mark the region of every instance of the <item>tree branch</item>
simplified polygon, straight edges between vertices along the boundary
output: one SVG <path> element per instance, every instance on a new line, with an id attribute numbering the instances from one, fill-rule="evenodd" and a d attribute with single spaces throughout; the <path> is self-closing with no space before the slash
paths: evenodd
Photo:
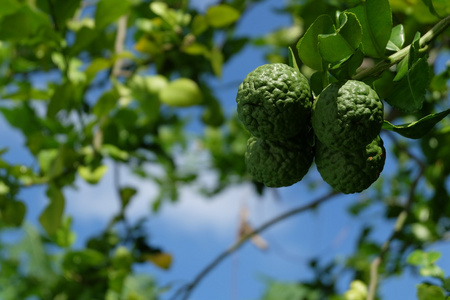
<path id="1" fill-rule="evenodd" d="M 115 54 L 118 55 L 124 50 L 124 45 L 126 36 L 128 15 L 123 15 L 118 21 L 118 25 L 116 37 L 115 42 Z M 120 75 L 123 61 L 123 59 L 119 58 L 117 58 L 115 62 L 113 67 L 112 74 L 113 77 L 117 77 Z"/>
<path id="2" fill-rule="evenodd" d="M 368 293 L 367 300 L 374 300 L 378 284 L 378 271 L 379 267 L 383 261 L 384 257 L 389 250 L 391 243 L 396 239 L 398 234 L 402 231 L 406 223 L 407 218 L 413 201 L 414 195 L 415 190 L 419 181 L 422 176 L 424 171 L 424 167 L 420 164 L 420 170 L 418 174 L 410 187 L 408 199 L 403 209 L 397 218 L 393 231 L 390 236 L 385 242 L 382 246 L 379 255 L 375 258 L 371 264 L 370 269 L 370 276 L 369 289 Z"/>
<path id="3" fill-rule="evenodd" d="M 408 46 L 393 54 L 386 59 L 381 61 L 374 66 L 370 68 L 364 70 L 353 76 L 353 80 L 361 80 L 368 77 L 375 76 L 379 74 L 393 65 L 399 63 L 403 58 L 407 56 L 410 50 L 411 45 Z M 438 22 L 435 26 L 424 35 L 420 39 L 419 44 L 421 48 L 425 47 L 434 39 L 443 32 L 446 28 L 450 26 L 450 16 L 447 17 Z"/>
<path id="4" fill-rule="evenodd" d="M 270 227 L 287 218 L 298 214 L 304 212 L 308 210 L 316 207 L 320 204 L 330 199 L 339 193 L 333 192 L 328 194 L 318 198 L 310 203 L 298 207 L 288 211 L 270 220 L 254 230 L 245 235 L 239 240 L 230 247 L 223 252 L 218 256 L 201 271 L 192 281 L 192 282 L 180 288 L 174 295 L 171 299 L 174 300 L 180 297 L 184 300 L 188 299 L 188 298 L 194 289 L 206 275 L 210 272 L 223 260 L 231 254 L 237 250 L 246 242 L 254 236 L 259 234 Z"/>

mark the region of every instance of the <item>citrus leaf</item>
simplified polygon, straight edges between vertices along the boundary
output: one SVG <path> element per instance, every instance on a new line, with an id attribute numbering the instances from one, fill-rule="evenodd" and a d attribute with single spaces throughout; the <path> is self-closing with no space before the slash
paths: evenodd
<path id="1" fill-rule="evenodd" d="M 0 18 L 7 15 L 12 14 L 18 10 L 22 5 L 21 3 L 15 0 L 2 0 L 4 1 L 0 1 Z"/>
<path id="2" fill-rule="evenodd" d="M 291 47 L 288 47 L 289 51 L 288 60 L 289 58 L 289 65 L 294 68 L 298 70 L 299 70 L 299 69 L 295 56 Z"/>
<path id="3" fill-rule="evenodd" d="M 393 51 L 398 51 L 402 48 L 405 41 L 404 30 L 404 28 L 402 24 L 400 24 L 392 28 L 391 35 L 387 45 L 386 49 Z"/>
<path id="4" fill-rule="evenodd" d="M 12 201 L 7 203 L 6 207 L 0 212 L 0 218 L 6 225 L 11 226 L 16 226 L 16 227 L 21 225 L 26 213 L 26 207 L 24 203 L 17 201 Z"/>
<path id="5" fill-rule="evenodd" d="M 39 221 L 49 236 L 53 236 L 57 231 L 61 225 L 63 212 L 65 205 L 65 200 L 61 190 L 54 186 L 50 185 L 46 193 L 50 201 L 50 202 L 39 217 Z"/>
<path id="6" fill-rule="evenodd" d="M 195 35 L 199 35 L 208 29 L 209 26 L 208 21 L 206 17 L 202 15 L 196 15 L 193 19 L 192 24 L 191 22 L 192 32 Z"/>
<path id="7" fill-rule="evenodd" d="M 125 187 L 125 188 L 120 189 L 120 195 L 122 207 L 124 210 L 129 203 L 131 199 L 137 192 L 137 190 L 133 188 L 129 187 Z"/>
<path id="8" fill-rule="evenodd" d="M 76 234 L 71 229 L 72 222 L 72 218 L 70 217 L 66 217 L 62 222 L 60 227 L 58 229 L 55 234 L 55 241 L 57 245 L 64 248 L 70 246 L 75 242 L 76 238 Z"/>
<path id="9" fill-rule="evenodd" d="M 166 270 L 170 268 L 172 261 L 172 257 L 170 254 L 166 253 L 153 253 L 151 254 L 144 254 L 143 257 L 146 260 L 151 262 L 157 266 L 161 268 Z"/>
<path id="10" fill-rule="evenodd" d="M 95 21 L 96 29 L 102 29 L 111 23 L 115 21 L 127 13 L 131 3 L 127 0 L 100 0 L 97 5 L 95 13 Z"/>
<path id="11" fill-rule="evenodd" d="M 390 5 L 388 0 L 367 0 L 362 2 L 357 6 L 348 10 L 356 15 L 362 27 L 362 38 L 363 52 L 368 56 L 376 58 L 382 58 L 385 56 L 384 51 L 389 40 L 392 27 L 392 17 Z"/>
<path id="12" fill-rule="evenodd" d="M 430 12 L 434 15 L 439 17 L 439 16 L 436 11 L 433 5 L 433 4 L 432 0 L 422 0 L 423 4 L 424 2 L 425 4 L 428 8 Z"/>
<path id="13" fill-rule="evenodd" d="M 228 5 L 224 4 L 209 7 L 206 13 L 206 18 L 209 24 L 214 27 L 224 27 L 230 25 L 239 19 L 240 15 L 239 11 L 232 7 Z"/>
<path id="14" fill-rule="evenodd" d="M 417 121 L 407 124 L 399 125 L 397 126 L 392 124 L 385 120 L 382 128 L 386 130 L 391 130 L 396 132 L 408 138 L 417 139 L 421 138 L 429 132 L 437 123 L 450 114 L 450 109 L 439 113 L 429 115 Z"/>
<path id="15" fill-rule="evenodd" d="M 331 34 L 335 33 L 333 22 L 330 16 L 326 15 L 320 15 L 308 29 L 304 35 L 297 44 L 297 48 L 299 57 L 304 64 L 316 70 L 322 70 L 322 57 L 318 55 L 319 51 L 319 34 Z"/>
<path id="16" fill-rule="evenodd" d="M 341 27 L 337 29 L 335 33 L 319 35 L 318 37 L 320 54 L 325 61 L 332 63 L 337 63 L 349 59 L 355 52 L 361 42 L 362 32 L 361 26 L 355 14 L 346 12 L 341 14 L 339 18 L 341 24 Z"/>
<path id="17" fill-rule="evenodd" d="M 101 165 L 94 169 L 88 166 L 79 166 L 78 168 L 78 172 L 82 178 L 86 180 L 87 182 L 91 184 L 97 184 L 109 168 L 105 165 Z"/>
<path id="18" fill-rule="evenodd" d="M 440 287 L 432 285 L 423 284 L 419 284 L 417 287 L 417 296 L 419 300 L 444 300 L 445 296 L 443 291 Z"/>
<path id="19" fill-rule="evenodd" d="M 418 266 L 427 266 L 432 264 L 437 261 L 440 257 L 441 253 L 436 251 L 426 252 L 419 249 L 415 250 L 408 256 L 407 261 L 410 264 Z"/>
<path id="20" fill-rule="evenodd" d="M 159 97 L 160 101 L 170 106 L 180 107 L 184 107 L 196 105 L 202 103 L 202 94 L 196 82 L 190 79 L 186 78 L 179 78 L 169 83 L 165 88 L 160 91 Z"/>
<path id="21" fill-rule="evenodd" d="M 395 86 L 391 94 L 385 100 L 394 107 L 406 112 L 413 112 L 421 109 L 425 99 L 425 95 L 429 82 L 429 67 L 426 58 L 421 58 L 410 68 L 408 72 Z"/>

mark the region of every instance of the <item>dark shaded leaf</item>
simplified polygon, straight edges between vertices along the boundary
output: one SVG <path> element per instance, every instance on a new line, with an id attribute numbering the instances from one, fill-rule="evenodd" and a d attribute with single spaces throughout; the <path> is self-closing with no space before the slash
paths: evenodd
<path id="1" fill-rule="evenodd" d="M 450 114 L 450 108 L 448 110 L 438 113 L 427 116 L 417 121 L 407 124 L 400 125 L 396 126 L 392 124 L 385 120 L 382 128 L 386 130 L 391 130 L 396 132 L 408 138 L 415 139 L 419 139 L 426 135 L 437 123 Z"/>
<path id="2" fill-rule="evenodd" d="M 319 51 L 319 34 L 331 34 L 335 32 L 334 25 L 332 20 L 330 16 L 326 15 L 320 15 L 308 29 L 304 35 L 297 44 L 297 48 L 299 57 L 304 64 L 316 70 L 322 70 L 322 57 L 318 55 Z"/>
<path id="3" fill-rule="evenodd" d="M 46 232 L 49 236 L 53 236 L 57 231 L 61 225 L 63 212 L 65 205 L 65 200 L 64 196 L 59 188 L 53 185 L 50 185 L 47 190 L 47 197 L 49 198 L 50 202 L 39 217 L 39 221 L 42 226 Z"/>
<path id="4" fill-rule="evenodd" d="M 388 0 L 366 0 L 368 1 L 363 1 L 357 6 L 348 10 L 356 15 L 362 27 L 362 42 L 363 52 L 368 56 L 376 58 L 383 58 L 386 46 L 389 40 L 392 27 L 392 18 L 390 5 Z"/>
<path id="5" fill-rule="evenodd" d="M 426 90 L 429 84 L 429 67 L 426 58 L 421 58 L 414 64 L 408 72 L 395 86 L 391 94 L 385 100 L 394 107 L 406 112 L 412 112 L 420 110 L 422 107 L 425 96 Z"/>

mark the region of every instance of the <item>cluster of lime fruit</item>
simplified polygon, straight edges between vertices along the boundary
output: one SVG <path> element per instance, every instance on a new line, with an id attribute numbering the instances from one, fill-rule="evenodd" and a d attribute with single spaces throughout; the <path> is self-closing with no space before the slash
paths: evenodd
<path id="1" fill-rule="evenodd" d="M 363 82 L 352 80 L 328 85 L 314 101 L 307 78 L 296 69 L 284 64 L 265 64 L 250 72 L 239 87 L 236 99 L 238 116 L 252 136 L 248 140 L 245 158 L 248 171 L 255 179 L 269 187 L 289 186 L 301 180 L 307 173 L 314 159 L 318 170 L 324 180 L 336 190 L 346 194 L 364 191 L 376 180 L 383 169 L 386 155 L 382 140 L 379 135 L 383 121 L 383 105 L 376 92 Z"/>

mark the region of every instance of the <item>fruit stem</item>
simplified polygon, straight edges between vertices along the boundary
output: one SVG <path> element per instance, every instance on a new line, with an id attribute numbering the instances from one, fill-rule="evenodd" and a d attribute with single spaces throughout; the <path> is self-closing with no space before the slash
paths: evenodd
<path id="1" fill-rule="evenodd" d="M 381 73 L 385 70 L 389 68 L 393 65 L 399 63 L 403 58 L 407 56 L 410 50 L 411 45 L 409 45 L 402 49 L 391 55 L 386 59 L 381 61 L 374 66 L 370 68 L 364 70 L 353 76 L 353 80 L 360 80 L 364 79 L 368 77 L 375 76 Z M 442 33 L 446 28 L 450 26 L 450 15 L 443 19 L 438 22 L 435 26 L 424 35 L 420 38 L 419 43 L 420 47 L 426 47 L 431 41 Z"/>

